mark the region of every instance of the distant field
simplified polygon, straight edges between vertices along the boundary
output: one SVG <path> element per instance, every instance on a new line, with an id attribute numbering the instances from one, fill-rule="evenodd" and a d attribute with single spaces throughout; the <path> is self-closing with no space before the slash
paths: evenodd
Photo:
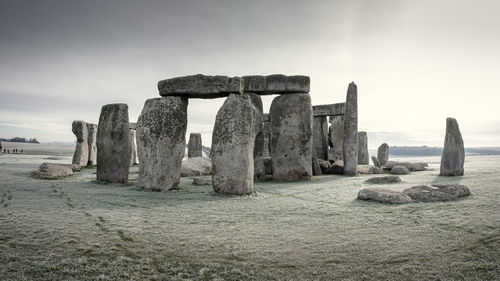
<path id="1" fill-rule="evenodd" d="M 44 155 L 65 156 L 72 156 L 74 152 L 75 148 L 75 144 L 46 143 L 37 144 L 29 143 L 4 142 L 2 143 L 3 149 L 9 149 L 11 154 L 13 149 L 23 150 L 23 154 L 34 155 Z"/>

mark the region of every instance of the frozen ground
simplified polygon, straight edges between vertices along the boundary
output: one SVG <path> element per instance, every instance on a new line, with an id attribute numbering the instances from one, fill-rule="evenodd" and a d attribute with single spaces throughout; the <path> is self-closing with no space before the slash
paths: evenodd
<path id="1" fill-rule="evenodd" d="M 250 196 L 236 197 L 214 195 L 209 186 L 193 186 L 187 178 L 181 181 L 182 190 L 163 193 L 145 191 L 134 187 L 138 174 L 137 166 L 131 169 L 131 185 L 102 184 L 95 181 L 95 169 L 86 169 L 64 180 L 45 181 L 30 178 L 30 172 L 43 162 L 70 163 L 71 158 L 28 155 L 1 155 L 0 163 L 0 280 L 291 280 L 497 280 L 500 275 L 500 156 L 479 156 L 466 158 L 465 176 L 454 178 L 438 177 L 439 157 L 411 159 L 429 161 L 431 170 L 402 176 L 403 182 L 388 187 L 397 190 L 419 184 L 442 182 L 461 183 L 469 186 L 474 195 L 458 201 L 441 203 L 415 203 L 397 206 L 355 201 L 358 190 L 369 185 L 362 182 L 370 176 L 349 178 L 340 176 L 317 176 L 310 182 L 282 183 L 267 182 L 255 184 L 256 193 Z"/>

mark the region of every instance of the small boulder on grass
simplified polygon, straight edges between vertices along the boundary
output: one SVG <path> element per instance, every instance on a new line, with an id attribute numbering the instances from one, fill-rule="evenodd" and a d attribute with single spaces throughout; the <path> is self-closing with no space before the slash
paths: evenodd
<path id="1" fill-rule="evenodd" d="M 374 177 L 365 180 L 366 183 L 379 184 L 384 184 L 401 182 L 401 178 L 399 176 L 391 175 L 390 176 Z"/>
<path id="2" fill-rule="evenodd" d="M 40 165 L 38 170 L 32 173 L 33 177 L 41 179 L 58 179 L 69 176 L 73 174 L 72 165 L 59 164 L 49 163 L 45 162 Z"/>
<path id="3" fill-rule="evenodd" d="M 357 199 L 361 200 L 365 200 L 388 204 L 403 204 L 412 202 L 412 199 L 407 195 L 400 192 L 395 191 L 383 188 L 367 188 L 360 190 L 358 194 Z"/>
<path id="4" fill-rule="evenodd" d="M 397 166 L 392 167 L 391 172 L 391 174 L 398 175 L 405 175 L 410 173 L 409 169 L 404 166 L 400 165 L 395 165 Z"/>
<path id="5" fill-rule="evenodd" d="M 411 187 L 404 190 L 403 193 L 411 197 L 414 201 L 421 202 L 425 202 L 448 201 L 455 200 L 461 197 L 468 196 L 470 195 L 470 191 L 468 187 L 459 184 L 455 184 L 443 185 L 435 184 L 433 185 L 423 185 Z"/>

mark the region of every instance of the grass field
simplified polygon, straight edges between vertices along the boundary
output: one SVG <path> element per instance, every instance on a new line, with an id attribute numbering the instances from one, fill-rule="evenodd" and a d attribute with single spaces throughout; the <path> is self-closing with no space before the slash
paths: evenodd
<path id="1" fill-rule="evenodd" d="M 403 182 L 387 187 L 398 191 L 416 184 L 437 183 L 463 183 L 471 189 L 473 196 L 454 202 L 432 203 L 417 203 L 395 206 L 354 200 L 358 191 L 369 185 L 362 182 L 369 176 L 352 177 L 332 176 L 316 177 L 310 182 L 279 183 L 273 182 L 255 183 L 256 193 L 250 196 L 234 197 L 213 194 L 210 186 L 193 186 L 190 179 L 182 178 L 180 191 L 160 193 L 142 190 L 134 186 L 138 176 L 138 166 L 131 168 L 129 185 L 106 184 L 95 181 L 95 168 L 85 169 L 64 180 L 38 180 L 30 177 L 30 172 L 43 162 L 69 163 L 72 158 L 31 155 L 1 155 L 0 163 L 0 280 L 7 280 L 497 280 L 500 275 L 500 156 L 479 156 L 466 158 L 465 176 L 452 178 L 438 176 L 439 158 L 428 158 L 431 170 L 402 176 Z"/>

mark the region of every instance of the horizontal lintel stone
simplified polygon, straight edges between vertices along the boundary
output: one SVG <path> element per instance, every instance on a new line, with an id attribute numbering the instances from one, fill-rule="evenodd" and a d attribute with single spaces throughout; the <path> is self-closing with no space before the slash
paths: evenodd
<path id="1" fill-rule="evenodd" d="M 231 94 L 242 94 L 244 83 L 242 77 L 212 76 L 202 75 L 201 73 L 196 75 L 178 77 L 162 80 L 158 82 L 158 87 L 160 96 L 182 96 L 190 98 L 194 98 L 211 99 L 215 98 L 226 97 Z"/>
<path id="2" fill-rule="evenodd" d="M 334 103 L 336 104 L 331 104 L 319 105 L 313 106 L 313 114 L 315 117 L 324 116 L 340 116 L 345 114 L 345 103 Z"/>
<path id="3" fill-rule="evenodd" d="M 266 76 L 259 75 L 243 76 L 244 82 L 244 92 L 252 92 L 261 95 L 283 94 L 298 93 L 309 93 L 310 89 L 310 77 L 300 75 L 288 76 L 281 74 L 275 74 Z"/>

